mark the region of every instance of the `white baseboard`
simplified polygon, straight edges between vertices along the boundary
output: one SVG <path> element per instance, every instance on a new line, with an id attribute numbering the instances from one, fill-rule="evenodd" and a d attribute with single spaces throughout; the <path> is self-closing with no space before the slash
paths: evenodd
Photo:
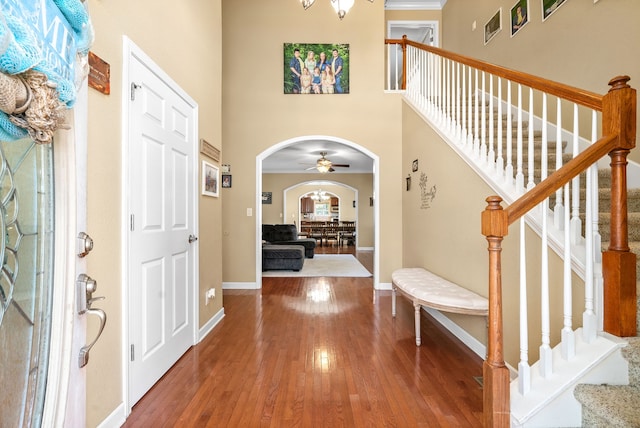
<path id="1" fill-rule="evenodd" d="M 104 419 L 96 428 L 119 428 L 124 424 L 126 420 L 126 416 L 125 407 L 124 403 L 120 403 L 113 412 Z"/>
<path id="2" fill-rule="evenodd" d="M 225 316 L 224 309 L 225 308 L 221 308 L 214 316 L 205 323 L 205 325 L 200 328 L 199 333 L 198 343 L 200 343 L 213 329 Z"/>
<path id="3" fill-rule="evenodd" d="M 256 282 L 223 282 L 222 285 L 223 290 L 226 289 L 235 289 L 242 290 L 249 289 L 253 290 L 255 289 L 259 289 Z"/>
<path id="4" fill-rule="evenodd" d="M 431 308 L 423 307 L 423 309 L 434 318 L 449 331 L 475 353 L 484 360 L 486 357 L 486 346 L 469 334 L 463 329 L 441 313 L 440 311 Z"/>
<path id="5" fill-rule="evenodd" d="M 374 251 L 374 247 L 357 247 L 357 251 Z"/>
<path id="6" fill-rule="evenodd" d="M 385 282 L 383 283 L 381 282 L 377 284 L 376 290 L 392 290 L 392 284 L 389 282 Z"/>

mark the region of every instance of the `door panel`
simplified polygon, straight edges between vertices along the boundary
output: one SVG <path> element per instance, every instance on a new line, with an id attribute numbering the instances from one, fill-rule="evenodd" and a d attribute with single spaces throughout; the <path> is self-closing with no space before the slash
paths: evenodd
<path id="1" fill-rule="evenodd" d="M 129 79 L 136 84 L 135 99 L 131 101 L 129 117 L 130 189 L 131 229 L 129 239 L 129 288 L 130 292 L 129 321 L 129 337 L 132 347 L 129 380 L 129 405 L 133 405 L 177 360 L 193 344 L 194 332 L 195 246 L 189 243 L 189 235 L 197 231 L 194 224 L 196 171 L 193 165 L 196 145 L 194 132 L 195 108 L 175 90 L 172 83 L 161 77 L 135 57 L 131 57 Z"/>

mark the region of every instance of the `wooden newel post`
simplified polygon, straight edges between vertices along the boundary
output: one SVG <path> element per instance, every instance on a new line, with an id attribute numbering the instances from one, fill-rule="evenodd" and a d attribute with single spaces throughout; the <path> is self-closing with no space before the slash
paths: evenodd
<path id="1" fill-rule="evenodd" d="M 489 304 L 487 358 L 483 365 L 483 418 L 485 427 L 510 427 L 510 381 L 509 372 L 504 363 L 503 339 L 502 300 L 501 271 L 501 242 L 508 232 L 508 215 L 501 206 L 502 199 L 497 196 L 492 196 L 486 199 L 488 206 L 482 213 L 482 233 L 488 241 L 489 261 Z"/>
<path id="2" fill-rule="evenodd" d="M 609 247 L 603 254 L 604 304 L 604 330 L 614 335 L 624 337 L 636 335 L 637 302 L 636 297 L 636 255 L 630 251 L 628 243 L 627 180 L 626 168 L 628 154 L 635 146 L 636 122 L 636 91 L 626 83 L 631 79 L 627 76 L 619 76 L 609 82 L 611 89 L 603 99 L 603 135 L 618 135 L 617 148 L 609 153 L 611 160 L 611 214 L 610 231 L 611 237 Z"/>
<path id="3" fill-rule="evenodd" d="M 403 35 L 402 40 L 402 52 L 403 56 L 402 69 L 402 79 L 401 88 L 402 90 L 406 90 L 406 81 L 407 59 L 407 40 L 408 40 L 406 35 Z"/>

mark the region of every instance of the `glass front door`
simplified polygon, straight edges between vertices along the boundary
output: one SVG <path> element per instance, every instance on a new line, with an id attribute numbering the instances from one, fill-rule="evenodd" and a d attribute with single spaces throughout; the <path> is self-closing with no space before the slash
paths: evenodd
<path id="1" fill-rule="evenodd" d="M 44 401 L 48 365 L 51 325 L 51 308 L 53 281 L 53 227 L 54 223 L 53 150 L 52 145 L 36 145 L 33 141 L 26 139 L 16 142 L 0 142 L 0 259 L 2 263 L 0 280 L 0 427 L 40 426 Z"/>

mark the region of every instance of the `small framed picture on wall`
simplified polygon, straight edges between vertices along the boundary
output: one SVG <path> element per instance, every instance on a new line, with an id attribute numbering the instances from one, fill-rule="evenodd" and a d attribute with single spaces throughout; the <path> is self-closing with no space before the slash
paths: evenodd
<path id="1" fill-rule="evenodd" d="M 206 161 L 203 161 L 202 166 L 202 195 L 214 197 L 218 197 L 219 193 L 219 168 L 211 164 Z"/>

